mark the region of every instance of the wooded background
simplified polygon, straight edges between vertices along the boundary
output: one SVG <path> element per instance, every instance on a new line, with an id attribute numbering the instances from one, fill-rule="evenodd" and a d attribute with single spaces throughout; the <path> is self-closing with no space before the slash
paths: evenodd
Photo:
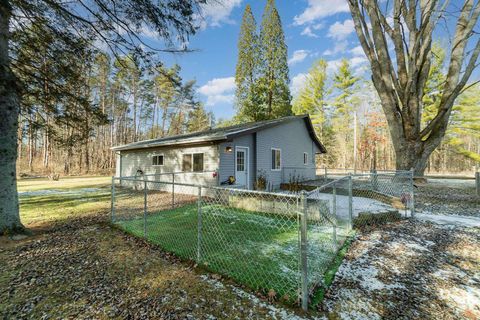
<path id="1" fill-rule="evenodd" d="M 238 42 L 238 58 L 235 81 L 237 86 L 235 106 L 237 113 L 231 120 L 215 121 L 213 114 L 207 112 L 197 98 L 195 81 L 180 78 L 180 66 L 165 67 L 158 57 L 149 59 L 132 52 L 114 55 L 98 49 L 93 42 L 68 33 L 60 35 L 53 33 L 39 20 L 12 33 L 13 70 L 24 85 L 18 132 L 18 171 L 20 175 L 57 173 L 64 174 L 112 174 L 116 159 L 110 148 L 117 145 L 244 122 L 271 119 L 292 114 L 310 114 L 318 135 L 329 152 L 317 159 L 317 167 L 372 169 L 395 169 L 395 154 L 388 126 L 377 91 L 365 75 L 369 72 L 357 75 L 347 60 L 343 60 L 334 72 L 327 72 L 327 61 L 320 59 L 313 64 L 302 89 L 292 101 L 290 92 L 286 45 L 281 21 L 273 1 L 267 1 L 259 28 L 249 5 L 245 9 Z M 480 87 L 472 82 L 456 100 L 450 117 L 447 133 L 440 146 L 433 152 L 428 161 L 427 172 L 455 173 L 473 171 L 480 161 Z M 430 68 L 423 96 L 422 127 L 426 126 L 438 112 L 442 88 L 446 80 L 446 53 L 438 41 L 433 45 L 429 58 Z"/>

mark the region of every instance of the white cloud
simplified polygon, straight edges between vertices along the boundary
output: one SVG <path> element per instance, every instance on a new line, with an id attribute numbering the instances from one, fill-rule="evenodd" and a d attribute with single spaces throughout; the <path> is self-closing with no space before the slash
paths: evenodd
<path id="1" fill-rule="evenodd" d="M 223 23 L 231 24 L 236 23 L 229 17 L 235 7 L 240 6 L 242 0 L 224 0 L 222 1 L 209 1 L 208 3 L 201 5 L 201 16 L 197 17 L 200 28 L 204 29 L 208 26 L 218 27 Z"/>
<path id="2" fill-rule="evenodd" d="M 216 95 L 208 96 L 205 105 L 208 106 L 215 106 L 215 105 L 224 103 L 227 104 L 233 104 L 235 98 L 234 94 L 230 94 L 226 95 Z"/>
<path id="3" fill-rule="evenodd" d="M 348 61 L 353 72 L 353 73 L 358 75 L 364 72 L 365 67 L 369 66 L 368 65 L 368 61 L 366 57 L 355 57 L 348 59 Z M 335 59 L 337 60 L 332 60 L 328 61 L 327 68 L 327 73 L 331 75 L 335 73 L 341 65 L 342 59 Z"/>
<path id="4" fill-rule="evenodd" d="M 293 97 L 296 97 L 305 84 L 305 83 L 307 79 L 307 74 L 305 73 L 299 73 L 291 79 L 290 88 L 291 93 Z"/>
<path id="5" fill-rule="evenodd" d="M 219 103 L 233 103 L 234 99 L 234 95 L 233 92 L 235 88 L 235 81 L 234 77 L 228 77 L 224 78 L 215 78 L 209 81 L 198 89 L 199 93 L 207 97 L 206 106 L 213 106 Z"/>
<path id="6" fill-rule="evenodd" d="M 350 50 L 350 53 L 355 56 L 363 56 L 365 55 L 364 52 L 363 48 L 359 45 Z"/>
<path id="7" fill-rule="evenodd" d="M 350 59 L 349 60 L 350 64 L 352 68 L 356 69 L 361 66 L 366 64 L 368 61 L 366 57 L 354 57 Z"/>
<path id="8" fill-rule="evenodd" d="M 321 29 L 325 26 L 321 23 L 305 27 L 303 31 L 302 30 L 301 35 L 305 35 L 305 36 L 317 38 L 319 36 L 313 32 Z"/>
<path id="9" fill-rule="evenodd" d="M 353 20 L 349 19 L 347 19 L 342 23 L 337 21 L 332 25 L 329 28 L 329 30 L 327 36 L 335 39 L 336 40 L 342 40 L 346 38 L 349 35 L 354 32 L 354 25 Z"/>
<path id="10" fill-rule="evenodd" d="M 342 59 L 335 59 L 337 60 L 332 60 L 328 61 L 327 66 L 327 73 L 330 75 L 334 74 L 337 71 L 341 64 Z"/>
<path id="11" fill-rule="evenodd" d="M 293 56 L 288 60 L 288 64 L 291 65 L 301 62 L 309 55 L 309 51 L 307 50 L 296 50 L 295 52 L 294 50 Z"/>
<path id="12" fill-rule="evenodd" d="M 346 0 L 308 0 L 308 7 L 299 15 L 294 17 L 294 25 L 303 25 L 314 21 L 317 19 L 324 18 L 336 14 L 336 13 L 349 12 L 348 4 Z"/>
<path id="13" fill-rule="evenodd" d="M 347 47 L 348 46 L 348 42 L 346 41 L 339 41 L 341 42 L 336 42 L 334 48 L 332 49 L 328 49 L 323 52 L 324 55 L 333 55 L 338 53 L 341 52 L 343 53 Z"/>

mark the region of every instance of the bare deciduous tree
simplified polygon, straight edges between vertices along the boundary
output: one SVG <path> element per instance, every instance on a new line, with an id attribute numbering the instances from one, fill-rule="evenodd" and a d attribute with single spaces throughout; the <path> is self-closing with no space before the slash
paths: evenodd
<path id="1" fill-rule="evenodd" d="M 446 132 L 455 99 L 465 88 L 477 64 L 477 60 L 480 53 L 480 40 L 478 36 L 478 21 L 480 13 L 480 1 L 467 0 L 459 7 L 447 0 L 395 0 L 380 4 L 378 0 L 348 0 L 356 32 L 362 47 L 371 65 L 372 79 L 380 98 L 388 123 L 396 155 L 396 169 L 414 169 L 416 175 L 423 176 L 429 156 L 440 144 Z M 429 74 L 432 55 L 432 38 L 439 25 L 444 22 L 455 22 L 455 31 L 451 38 L 447 66 L 447 77 L 442 89 L 438 111 L 431 121 L 422 126 L 422 102 L 426 81 Z"/>

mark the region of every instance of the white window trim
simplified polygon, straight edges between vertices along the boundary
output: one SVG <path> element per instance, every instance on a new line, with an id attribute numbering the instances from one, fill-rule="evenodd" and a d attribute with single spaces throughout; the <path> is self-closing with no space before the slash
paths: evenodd
<path id="1" fill-rule="evenodd" d="M 305 152 L 304 151 L 303 156 L 304 165 L 308 165 L 309 164 L 308 159 L 308 154 L 309 153 Z"/>
<path id="2" fill-rule="evenodd" d="M 283 166 L 282 159 L 282 150 L 279 148 L 271 148 L 271 151 L 276 150 L 276 151 L 280 151 L 280 167 L 277 169 L 273 169 L 272 166 L 273 168 L 273 163 L 271 163 L 270 169 L 272 170 L 270 171 L 282 171 L 282 164 Z M 270 158 L 272 162 L 272 156 L 271 158 L 271 156 L 272 152 L 270 152 Z"/>
<path id="3" fill-rule="evenodd" d="M 158 166 L 162 167 L 160 166 L 164 166 L 165 162 L 165 157 L 163 153 L 161 154 L 153 154 L 152 157 L 152 166 L 156 167 Z M 158 165 L 157 163 L 157 165 L 153 165 L 153 157 L 155 157 L 156 156 L 162 156 L 163 158 L 163 163 L 162 165 Z"/>
<path id="4" fill-rule="evenodd" d="M 182 172 L 195 172 L 199 173 L 201 172 L 205 172 L 205 152 L 191 152 L 189 153 L 183 153 L 182 156 Z M 194 159 L 193 155 L 195 155 L 196 154 L 202 154 L 203 156 L 203 167 L 201 171 L 194 171 Z M 183 171 L 183 155 L 190 155 L 191 159 L 191 170 L 189 171 Z"/>

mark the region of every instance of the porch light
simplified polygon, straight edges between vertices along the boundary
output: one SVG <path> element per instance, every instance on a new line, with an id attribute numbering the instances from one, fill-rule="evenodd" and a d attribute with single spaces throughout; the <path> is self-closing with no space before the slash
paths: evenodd
<path id="1" fill-rule="evenodd" d="M 227 146 L 225 149 L 225 152 L 228 153 L 232 153 L 233 149 L 231 146 Z"/>

